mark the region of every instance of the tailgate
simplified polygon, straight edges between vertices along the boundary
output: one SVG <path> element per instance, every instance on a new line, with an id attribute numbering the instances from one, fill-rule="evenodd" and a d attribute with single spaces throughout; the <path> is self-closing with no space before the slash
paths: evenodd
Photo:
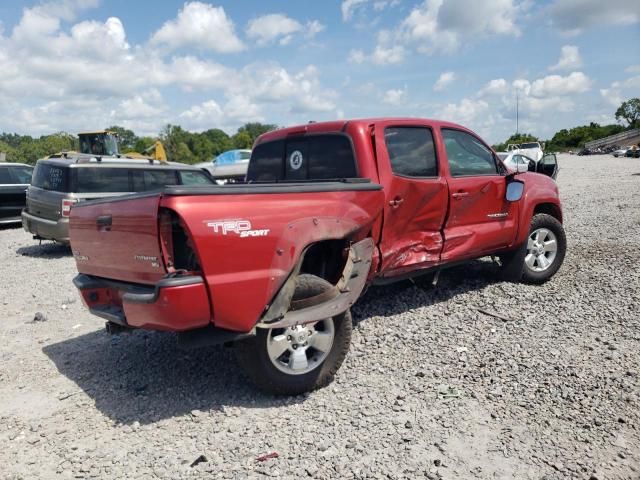
<path id="1" fill-rule="evenodd" d="M 76 204 L 71 210 L 69 231 L 72 251 L 80 273 L 129 282 L 151 284 L 161 279 L 166 272 L 163 262 L 158 233 L 158 210 L 161 193 L 133 195 L 110 200 L 94 201 Z"/>

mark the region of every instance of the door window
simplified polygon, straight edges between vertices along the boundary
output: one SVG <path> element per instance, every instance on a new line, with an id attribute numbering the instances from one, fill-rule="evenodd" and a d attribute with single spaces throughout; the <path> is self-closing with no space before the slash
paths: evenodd
<path id="1" fill-rule="evenodd" d="M 415 177 L 437 177 L 437 163 L 433 138 L 431 130 L 423 127 L 390 127 L 385 129 L 385 140 L 390 159 L 391 166 L 393 173 L 400 176 Z"/>
<path id="2" fill-rule="evenodd" d="M 179 171 L 180 176 L 182 185 L 210 185 L 213 183 L 203 172 L 195 171 Z"/>
<path id="3" fill-rule="evenodd" d="M 31 182 L 33 169 L 29 167 L 19 166 L 14 166 L 9 169 L 12 175 L 14 182 L 12 183 L 21 184 L 30 184 Z"/>
<path id="4" fill-rule="evenodd" d="M 462 176 L 495 175 L 498 173 L 496 162 L 490 149 L 474 136 L 462 131 L 450 129 L 443 129 L 442 132 L 450 168 L 451 175 L 455 177 Z"/>

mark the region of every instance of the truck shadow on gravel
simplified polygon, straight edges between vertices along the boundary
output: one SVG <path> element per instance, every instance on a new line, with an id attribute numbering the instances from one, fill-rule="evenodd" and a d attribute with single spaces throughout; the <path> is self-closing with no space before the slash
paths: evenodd
<path id="1" fill-rule="evenodd" d="M 43 352 L 51 359 L 62 374 L 77 384 L 79 388 L 95 402 L 96 408 L 111 419 L 124 424 L 138 423 L 147 424 L 174 417 L 186 415 L 195 410 L 206 411 L 222 411 L 229 406 L 255 408 L 284 407 L 305 401 L 307 395 L 292 397 L 274 397 L 257 391 L 243 374 L 235 359 L 232 348 L 214 347 L 190 351 L 178 350 L 173 334 L 139 331 L 110 337 L 102 329 L 93 332 L 44 347 Z M 354 309 L 354 321 L 358 323 L 373 315 L 391 315 L 414 308 L 440 303 L 464 292 L 481 289 L 498 280 L 496 267 L 487 262 L 474 262 L 464 267 L 451 269 L 442 273 L 438 287 L 420 287 L 421 282 L 412 283 L 408 281 L 382 287 L 373 287 Z M 78 401 L 73 391 L 56 393 L 60 402 Z M 428 286 L 431 280 L 427 276 L 423 281 Z"/>
<path id="2" fill-rule="evenodd" d="M 141 424 L 147 424 L 174 417 L 189 414 L 194 410 L 207 411 L 222 411 L 229 406 L 240 406 L 250 408 L 265 408 L 289 405 L 303 401 L 307 396 L 289 397 L 272 397 L 257 391 L 243 374 L 238 365 L 232 347 L 212 347 L 189 351 L 179 350 L 173 334 L 139 331 L 112 336 L 99 329 L 87 334 L 44 347 L 43 352 L 51 359 L 62 374 L 77 384 L 79 388 L 95 402 L 95 407 L 108 417 L 120 423 L 127 424 L 137 421 Z M 58 392 L 58 399 L 74 392 Z M 78 400 L 75 396 L 61 402 Z"/>
<path id="3" fill-rule="evenodd" d="M 72 255 L 71 248 L 68 246 L 53 242 L 45 242 L 45 243 L 26 246 L 21 247 L 16 250 L 16 254 L 34 258 L 51 259 L 57 259 L 65 257 L 69 257 Z"/>

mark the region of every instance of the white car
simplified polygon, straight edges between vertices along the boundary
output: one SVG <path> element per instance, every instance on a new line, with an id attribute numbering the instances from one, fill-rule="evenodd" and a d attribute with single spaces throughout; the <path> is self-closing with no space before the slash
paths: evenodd
<path id="1" fill-rule="evenodd" d="M 497 152 L 498 157 L 500 158 L 507 169 L 512 172 L 516 172 L 519 171 L 518 166 L 525 166 L 528 171 L 546 174 L 554 179 L 556 179 L 559 170 L 556 154 L 546 154 L 538 161 L 520 153 L 517 149 L 505 152 Z"/>
<path id="2" fill-rule="evenodd" d="M 612 154 L 615 157 L 624 157 L 626 153 L 630 148 L 631 150 L 631 146 L 628 146 L 614 151 Z"/>
<path id="3" fill-rule="evenodd" d="M 524 155 L 538 162 L 542 159 L 544 155 L 543 150 L 543 146 L 538 142 L 527 142 L 519 144 L 509 144 L 507 150 L 510 152 L 516 152 Z"/>

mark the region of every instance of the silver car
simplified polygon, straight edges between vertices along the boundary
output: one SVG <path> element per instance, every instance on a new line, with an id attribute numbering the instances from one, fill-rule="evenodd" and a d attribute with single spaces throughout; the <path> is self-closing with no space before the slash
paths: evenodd
<path id="1" fill-rule="evenodd" d="M 210 185 L 214 181 L 204 172 L 198 168 L 183 164 L 170 162 L 161 163 L 154 160 L 111 157 L 96 157 L 81 154 L 67 157 L 63 155 L 40 160 L 36 164 L 31 185 L 27 190 L 26 207 L 22 213 L 22 223 L 24 230 L 33 234 L 34 239 L 49 239 L 65 244 L 69 243 L 68 225 L 71 208 L 76 202 L 160 189 L 167 185 Z"/>

